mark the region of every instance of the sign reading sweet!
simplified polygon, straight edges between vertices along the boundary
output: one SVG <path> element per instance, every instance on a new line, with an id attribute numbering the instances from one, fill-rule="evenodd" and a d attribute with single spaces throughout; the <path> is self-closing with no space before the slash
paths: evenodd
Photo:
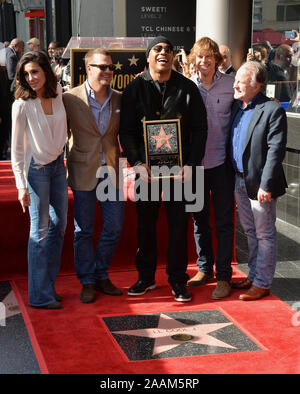
<path id="1" fill-rule="evenodd" d="M 127 35 L 130 37 L 153 37 L 161 35 L 168 37 L 173 44 L 175 51 L 183 48 L 189 52 L 195 41 L 196 9 L 196 0 L 188 0 L 188 6 L 181 0 L 127 0 L 126 4 L 127 22 Z"/>

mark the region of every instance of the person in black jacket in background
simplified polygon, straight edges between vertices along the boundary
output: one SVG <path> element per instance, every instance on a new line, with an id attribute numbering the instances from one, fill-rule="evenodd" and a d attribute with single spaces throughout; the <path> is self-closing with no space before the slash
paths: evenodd
<path id="1" fill-rule="evenodd" d="M 172 69 L 172 65 L 174 57 L 173 44 L 165 37 L 161 36 L 153 39 L 148 46 L 146 53 L 149 69 L 132 81 L 123 92 L 121 104 L 120 137 L 120 142 L 129 164 L 137 169 L 143 181 L 148 182 L 149 188 L 154 184 L 151 169 L 146 165 L 143 129 L 143 121 L 180 119 L 182 155 L 182 167 L 180 175 L 183 183 L 191 179 L 194 167 L 199 166 L 204 155 L 207 135 L 207 128 L 206 109 L 196 85 L 191 81 Z M 191 300 L 191 296 L 186 287 L 188 276 L 186 272 L 188 260 L 187 253 L 187 229 L 189 216 L 184 199 L 175 202 L 174 196 L 168 201 L 164 201 L 169 231 L 169 240 L 166 272 L 176 301 L 186 302 Z M 138 249 L 136 257 L 136 265 L 139 276 L 138 281 L 129 289 L 128 294 L 132 296 L 137 296 L 155 288 L 156 254 L 156 225 L 161 201 L 145 201 L 137 200 L 136 205 L 138 221 Z"/>

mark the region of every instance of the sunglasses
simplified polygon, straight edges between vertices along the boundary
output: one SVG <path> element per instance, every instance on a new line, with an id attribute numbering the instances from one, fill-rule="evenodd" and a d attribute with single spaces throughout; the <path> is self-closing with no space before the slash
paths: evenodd
<path id="1" fill-rule="evenodd" d="M 117 67 L 113 64 L 105 65 L 107 64 L 88 64 L 93 67 L 97 67 L 98 69 L 102 71 L 106 71 L 108 68 L 110 71 L 114 71 L 116 68 Z"/>
<path id="2" fill-rule="evenodd" d="M 166 53 L 170 53 L 173 52 L 173 48 L 172 47 L 168 45 L 164 46 L 160 45 L 157 45 L 152 48 L 156 53 L 159 53 L 164 49 Z"/>

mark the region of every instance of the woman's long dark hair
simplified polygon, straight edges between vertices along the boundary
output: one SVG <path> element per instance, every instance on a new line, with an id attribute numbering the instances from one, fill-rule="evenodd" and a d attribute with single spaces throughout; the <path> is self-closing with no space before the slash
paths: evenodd
<path id="1" fill-rule="evenodd" d="M 44 98 L 53 98 L 57 97 L 57 79 L 52 69 L 48 57 L 43 51 L 33 52 L 34 51 L 24 54 L 18 63 L 16 73 L 17 73 L 16 80 L 16 89 L 14 95 L 15 99 L 22 98 L 23 100 L 34 99 L 38 96 L 35 91 L 31 89 L 25 78 L 24 69 L 25 65 L 31 62 L 37 63 L 43 70 L 45 74 L 45 80 L 46 78 L 44 93 Z"/>

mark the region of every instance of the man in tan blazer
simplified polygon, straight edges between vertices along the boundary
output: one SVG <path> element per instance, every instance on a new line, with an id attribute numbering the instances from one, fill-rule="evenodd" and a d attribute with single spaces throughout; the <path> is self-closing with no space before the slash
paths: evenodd
<path id="1" fill-rule="evenodd" d="M 111 89 L 110 85 L 115 67 L 108 51 L 101 49 L 89 50 L 85 57 L 85 62 L 87 77 L 85 83 L 66 92 L 63 98 L 67 114 L 69 133 L 67 162 L 68 172 L 68 181 L 74 196 L 74 221 L 75 225 L 74 246 L 75 267 L 77 275 L 82 285 L 80 300 L 85 303 L 94 301 L 94 288 L 110 295 L 119 295 L 123 293 L 109 280 L 107 271 L 121 235 L 124 215 L 124 203 L 121 188 L 119 190 L 119 146 L 117 137 L 119 129 L 120 107 L 120 93 Z M 94 224 L 95 212 L 98 198 L 101 205 L 103 221 L 103 228 L 95 253 L 93 247 Z M 103 191 L 103 184 L 115 191 L 114 198 L 102 199 Z M 107 168 L 108 171 L 99 171 Z"/>

